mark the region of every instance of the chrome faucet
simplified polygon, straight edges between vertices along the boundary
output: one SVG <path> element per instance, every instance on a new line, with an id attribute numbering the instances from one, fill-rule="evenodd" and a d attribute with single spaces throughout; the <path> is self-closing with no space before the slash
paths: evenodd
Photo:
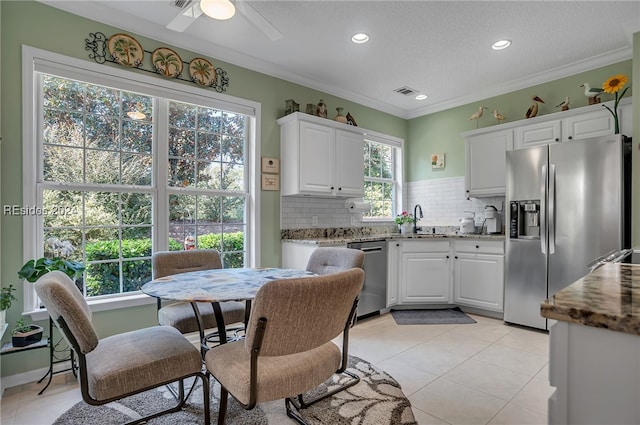
<path id="1" fill-rule="evenodd" d="M 417 228 L 417 224 L 418 218 L 423 218 L 423 212 L 421 206 L 418 204 L 416 204 L 414 208 L 414 212 L 413 216 L 414 218 L 413 229 L 413 233 L 416 234 L 418 229 Z M 418 210 L 419 210 L 420 216 L 417 215 Z"/>

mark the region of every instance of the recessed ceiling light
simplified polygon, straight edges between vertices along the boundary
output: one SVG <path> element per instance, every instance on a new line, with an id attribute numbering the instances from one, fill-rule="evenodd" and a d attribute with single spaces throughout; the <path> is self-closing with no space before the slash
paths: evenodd
<path id="1" fill-rule="evenodd" d="M 353 35 L 351 41 L 358 44 L 367 43 L 365 42 L 369 41 L 369 37 L 367 34 L 363 33 L 358 33 L 354 35 Z"/>
<path id="2" fill-rule="evenodd" d="M 423 100 L 427 99 L 428 96 L 424 94 L 420 94 L 414 97 L 416 98 L 414 99 L 419 100 Z"/>
<path id="3" fill-rule="evenodd" d="M 510 40 L 506 39 L 502 40 L 499 40 L 493 43 L 492 48 L 492 49 L 497 50 L 501 50 L 506 48 L 510 46 L 511 42 Z"/>

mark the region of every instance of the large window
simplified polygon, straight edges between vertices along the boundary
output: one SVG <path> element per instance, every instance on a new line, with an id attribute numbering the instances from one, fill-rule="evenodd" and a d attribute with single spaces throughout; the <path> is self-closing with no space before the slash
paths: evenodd
<path id="1" fill-rule="evenodd" d="M 393 220 L 401 200 L 396 197 L 396 193 L 401 193 L 400 182 L 400 167 L 397 165 L 402 153 L 401 149 L 398 145 L 382 141 L 376 141 L 365 139 L 364 152 L 365 195 L 363 199 L 371 204 L 371 212 L 364 214 L 364 219 L 377 220 Z"/>
<path id="2" fill-rule="evenodd" d="M 35 165 L 32 180 L 26 177 L 24 187 L 25 203 L 32 200 L 42 213 L 25 217 L 25 257 L 54 256 L 51 241 L 64 242 L 75 249 L 63 252 L 68 258 L 86 263 L 86 271 L 77 284 L 89 299 L 117 299 L 137 292 L 142 284 L 151 279 L 151 256 L 154 251 L 211 248 L 219 250 L 225 267 L 255 266 L 255 240 L 250 236 L 256 207 L 252 167 L 255 162 L 255 125 L 254 117 L 232 103 L 212 102 L 208 91 L 197 88 L 186 94 L 145 84 L 146 76 L 137 87 L 129 80 L 120 87 L 118 79 L 109 79 L 103 84 L 87 72 L 85 81 L 83 72 L 46 72 L 39 69 L 36 61 L 33 78 L 33 136 L 30 146 L 25 146 L 25 162 Z M 37 308 L 37 301 L 32 293 L 25 308 L 30 311 Z"/>

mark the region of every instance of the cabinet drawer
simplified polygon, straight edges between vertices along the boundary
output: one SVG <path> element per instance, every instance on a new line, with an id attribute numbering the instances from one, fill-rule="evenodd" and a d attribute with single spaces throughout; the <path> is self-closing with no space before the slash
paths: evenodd
<path id="1" fill-rule="evenodd" d="M 418 252 L 422 253 L 427 252 L 449 252 L 449 242 L 447 241 L 402 241 L 401 244 L 401 249 L 403 253 L 409 253 Z"/>
<path id="2" fill-rule="evenodd" d="M 474 240 L 456 240 L 455 243 L 455 252 L 479 253 L 490 254 L 504 254 L 504 241 Z"/>

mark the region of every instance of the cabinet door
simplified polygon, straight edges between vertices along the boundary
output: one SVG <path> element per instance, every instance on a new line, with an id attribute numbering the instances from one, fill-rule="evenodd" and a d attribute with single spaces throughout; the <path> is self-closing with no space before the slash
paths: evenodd
<path id="1" fill-rule="evenodd" d="M 543 122 L 520 126 L 515 129 L 515 138 L 514 145 L 515 149 L 526 148 L 528 147 L 560 142 L 561 140 L 561 120 L 553 120 L 555 121 Z"/>
<path id="2" fill-rule="evenodd" d="M 470 254 L 455 254 L 454 259 L 454 300 L 457 304 L 471 306 L 496 311 L 503 312 L 504 268 L 504 256 L 500 255 Z"/>
<path id="3" fill-rule="evenodd" d="M 401 302 L 406 303 L 448 303 L 450 300 L 450 265 L 447 253 L 401 253 L 400 280 L 400 286 Z"/>
<path id="4" fill-rule="evenodd" d="M 336 163 L 335 162 L 335 129 L 307 122 L 300 122 L 299 127 L 300 134 L 299 159 L 299 188 L 301 193 L 324 194 L 329 195 L 333 194 L 335 186 Z"/>
<path id="5" fill-rule="evenodd" d="M 336 153 L 337 175 L 337 183 L 335 189 L 336 196 L 359 197 L 364 195 L 364 140 L 362 135 L 341 130 L 336 130 Z"/>
<path id="6" fill-rule="evenodd" d="M 615 133 L 615 128 L 613 116 L 602 106 L 602 110 L 597 110 L 569 117 L 563 120 L 563 132 L 562 141 L 565 142 L 573 140 L 610 135 Z"/>
<path id="7" fill-rule="evenodd" d="M 466 165 L 465 186 L 467 195 L 475 197 L 500 195 L 504 195 L 506 191 L 506 151 L 513 149 L 513 130 L 509 129 L 467 137 L 465 141 L 465 161 Z"/>

